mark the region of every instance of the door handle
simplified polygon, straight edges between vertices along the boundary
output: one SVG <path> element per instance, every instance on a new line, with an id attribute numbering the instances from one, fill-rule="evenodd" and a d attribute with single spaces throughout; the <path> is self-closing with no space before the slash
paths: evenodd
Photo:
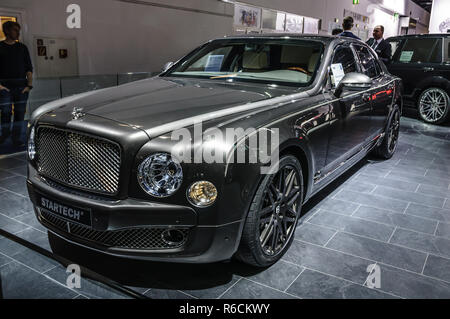
<path id="1" fill-rule="evenodd" d="M 434 68 L 432 67 L 424 67 L 423 70 L 425 72 L 430 72 L 434 71 Z"/>

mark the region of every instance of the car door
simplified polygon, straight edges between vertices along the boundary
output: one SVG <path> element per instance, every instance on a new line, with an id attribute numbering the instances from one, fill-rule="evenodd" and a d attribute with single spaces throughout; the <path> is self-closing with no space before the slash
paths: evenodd
<path id="1" fill-rule="evenodd" d="M 326 161 L 325 174 L 336 169 L 340 164 L 359 152 L 367 140 L 371 125 L 371 95 L 370 91 L 357 91 L 345 93 L 341 97 L 337 98 L 334 92 L 343 75 L 353 72 L 361 72 L 353 50 L 348 43 L 335 48 L 334 53 L 330 67 L 330 83 L 329 90 L 325 93 L 331 101 L 331 122 L 330 120 L 331 130 Z M 342 70 L 337 72 L 332 70 Z"/>
<path id="2" fill-rule="evenodd" d="M 389 106 L 392 104 L 392 100 L 394 93 L 394 84 L 391 77 L 385 76 L 376 56 L 366 47 L 367 46 L 354 44 L 354 48 L 357 54 L 362 70 L 368 77 L 372 79 L 372 89 L 370 92 L 372 103 L 370 127 L 368 137 L 371 141 L 382 132 L 386 125 L 390 110 Z"/>
<path id="3" fill-rule="evenodd" d="M 442 60 L 442 38 L 438 37 L 413 37 L 405 39 L 404 42 L 394 55 L 392 62 L 388 67 L 389 71 L 403 80 L 404 90 L 404 95 L 409 98 L 414 97 L 419 84 L 428 78 L 439 75 L 439 66 Z"/>

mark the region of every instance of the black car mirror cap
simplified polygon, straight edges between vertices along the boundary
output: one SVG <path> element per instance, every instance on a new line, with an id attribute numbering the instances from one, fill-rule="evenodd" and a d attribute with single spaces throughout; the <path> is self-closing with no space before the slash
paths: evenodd
<path id="1" fill-rule="evenodd" d="M 366 75 L 361 73 L 353 72 L 346 74 L 337 87 L 334 94 L 338 97 L 341 97 L 342 93 L 346 90 L 353 91 L 363 91 L 371 88 L 372 84 L 372 80 Z"/>
<path id="2" fill-rule="evenodd" d="M 164 73 L 170 69 L 174 64 L 174 62 L 168 62 L 163 66 L 162 71 L 162 73 Z"/>

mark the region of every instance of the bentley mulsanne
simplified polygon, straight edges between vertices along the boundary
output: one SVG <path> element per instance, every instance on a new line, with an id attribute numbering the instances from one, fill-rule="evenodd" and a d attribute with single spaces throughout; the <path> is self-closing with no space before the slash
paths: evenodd
<path id="1" fill-rule="evenodd" d="M 228 37 L 209 41 L 174 63 L 168 63 L 158 76 L 115 87 L 76 95 L 46 104 L 33 113 L 28 129 L 28 171 L 27 186 L 38 220 L 54 235 L 65 241 L 102 253 L 127 258 L 169 262 L 204 263 L 228 260 L 233 257 L 257 267 L 266 267 L 278 261 L 289 248 L 305 202 L 370 153 L 384 159 L 390 159 L 396 150 L 402 109 L 401 80 L 389 73 L 374 51 L 362 42 L 348 38 L 276 34 Z"/>

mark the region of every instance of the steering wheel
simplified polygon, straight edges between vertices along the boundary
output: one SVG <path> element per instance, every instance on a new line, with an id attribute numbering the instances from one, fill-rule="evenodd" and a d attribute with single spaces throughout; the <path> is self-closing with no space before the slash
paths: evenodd
<path id="1" fill-rule="evenodd" d="M 311 75 L 311 72 L 308 71 L 303 68 L 299 67 L 289 67 L 288 70 L 297 71 L 303 73 L 307 75 Z"/>

